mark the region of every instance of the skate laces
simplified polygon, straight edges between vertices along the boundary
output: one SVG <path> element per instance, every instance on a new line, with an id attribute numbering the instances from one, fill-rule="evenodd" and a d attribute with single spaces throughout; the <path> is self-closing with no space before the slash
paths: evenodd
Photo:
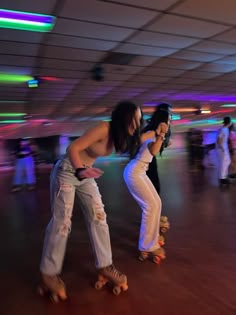
<path id="1" fill-rule="evenodd" d="M 123 275 L 122 274 L 122 273 L 115 268 L 113 264 L 109 266 L 106 268 L 109 272 L 111 272 L 113 276 L 117 278 Z"/>

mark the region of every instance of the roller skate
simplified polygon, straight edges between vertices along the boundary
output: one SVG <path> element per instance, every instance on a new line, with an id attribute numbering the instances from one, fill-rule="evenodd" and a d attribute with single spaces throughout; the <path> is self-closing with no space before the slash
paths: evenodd
<path id="1" fill-rule="evenodd" d="M 157 264 L 160 264 L 161 260 L 165 259 L 166 257 L 165 252 L 163 248 L 158 248 L 158 249 L 152 252 L 142 251 L 140 251 L 138 259 L 141 261 L 146 261 L 144 260 L 150 259 L 152 261 Z"/>
<path id="2" fill-rule="evenodd" d="M 167 216 L 161 216 L 160 219 L 160 233 L 163 234 L 167 232 L 170 228 L 170 224 Z"/>
<path id="3" fill-rule="evenodd" d="M 138 260 L 143 261 L 147 260 L 149 257 L 150 252 L 144 251 L 140 251 L 139 253 Z"/>
<path id="4" fill-rule="evenodd" d="M 20 185 L 16 185 L 12 187 L 11 191 L 12 193 L 21 191 L 22 190 L 22 186 Z"/>
<path id="5" fill-rule="evenodd" d="M 63 301 L 67 299 L 67 296 L 64 282 L 57 276 L 50 276 L 42 274 L 41 277 L 41 283 L 38 288 L 38 292 L 40 296 L 48 295 L 52 302 L 57 303 L 61 300 Z"/>
<path id="6" fill-rule="evenodd" d="M 152 261 L 157 264 L 160 264 L 161 260 L 163 260 L 167 257 L 166 256 L 165 252 L 163 248 L 160 248 L 151 253 L 152 257 Z"/>
<path id="7" fill-rule="evenodd" d="M 98 280 L 95 284 L 95 289 L 100 290 L 106 283 L 110 283 L 113 287 L 113 293 L 118 296 L 121 292 L 121 290 L 125 291 L 128 290 L 127 279 L 126 275 L 123 274 L 114 267 L 114 265 L 110 265 L 110 266 L 103 268 L 99 269 L 98 272 Z"/>
<path id="8" fill-rule="evenodd" d="M 230 185 L 230 182 L 228 178 L 224 178 L 226 179 L 219 179 L 219 186 L 222 191 L 229 189 Z"/>
<path id="9" fill-rule="evenodd" d="M 160 246 L 164 246 L 165 244 L 165 239 L 163 235 L 159 235 L 159 237 L 158 242 Z"/>

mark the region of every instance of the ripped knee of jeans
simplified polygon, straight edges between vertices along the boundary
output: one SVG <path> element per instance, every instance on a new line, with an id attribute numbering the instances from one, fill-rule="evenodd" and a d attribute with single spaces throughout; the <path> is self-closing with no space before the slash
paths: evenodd
<path id="1" fill-rule="evenodd" d="M 93 207 L 94 213 L 94 217 L 97 222 L 104 223 L 106 222 L 106 213 L 105 213 L 103 205 L 99 203 L 96 203 Z"/>
<path id="2" fill-rule="evenodd" d="M 63 220 L 59 229 L 59 234 L 66 237 L 70 234 L 71 230 L 71 210 L 70 212 L 71 207 L 69 206 L 68 206 L 65 212 L 65 215 L 64 220 Z"/>

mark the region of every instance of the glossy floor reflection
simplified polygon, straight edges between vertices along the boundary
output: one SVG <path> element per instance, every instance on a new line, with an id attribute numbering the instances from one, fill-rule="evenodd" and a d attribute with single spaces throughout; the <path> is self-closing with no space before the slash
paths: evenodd
<path id="1" fill-rule="evenodd" d="M 148 314 L 158 313 L 163 315 L 196 314 L 209 315 L 223 314 L 227 315 L 236 313 L 236 198 L 236 185 L 232 185 L 229 191 L 221 192 L 217 186 L 216 170 L 214 168 L 206 169 L 204 173 L 189 173 L 185 155 L 180 152 L 174 155 L 165 153 L 163 160 L 158 159 L 162 186 L 163 215 L 168 215 L 172 229 L 168 232 L 166 248 L 168 258 L 159 266 L 149 262 L 141 263 L 136 259 L 140 217 L 140 210 L 128 192 L 123 182 L 122 171 L 125 161 L 121 159 L 100 161 L 97 165 L 106 172 L 98 181 L 107 213 L 111 236 L 114 262 L 128 277 L 129 290 L 119 296 L 114 296 L 108 287 L 98 292 L 93 288 L 96 278 L 91 250 L 82 215 L 76 203 L 73 219 L 72 232 L 69 239 L 62 277 L 66 283 L 69 297 L 68 301 L 55 305 L 36 294 L 36 288 L 39 277 L 38 270 L 45 227 L 50 217 L 49 194 L 49 171 L 41 169 L 37 190 L 32 192 L 24 191 L 14 194 L 10 194 L 12 172 L 0 172 L 0 206 L 1 292 L 0 315 L 48 315 L 74 314 L 85 315 Z"/>

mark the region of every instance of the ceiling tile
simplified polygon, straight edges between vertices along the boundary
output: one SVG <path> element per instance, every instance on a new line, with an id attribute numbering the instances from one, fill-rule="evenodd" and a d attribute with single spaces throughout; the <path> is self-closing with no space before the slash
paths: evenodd
<path id="1" fill-rule="evenodd" d="M 220 54 L 224 55 L 228 55 L 235 54 L 236 52 L 236 45 L 229 44 L 225 43 L 221 43 L 209 40 L 203 40 L 199 43 L 194 45 L 189 49 L 196 51 L 200 51 L 203 52 Z"/>
<path id="2" fill-rule="evenodd" d="M 138 34 L 127 40 L 127 42 L 131 42 L 131 43 L 147 45 L 154 46 L 162 47 L 177 48 L 184 48 L 192 45 L 199 41 L 199 39 L 197 39 L 186 37 L 164 34 L 152 32 L 141 31 Z"/>
<path id="3" fill-rule="evenodd" d="M 167 0 L 163 1 L 149 0 L 144 0 L 146 1 L 140 0 L 119 0 L 119 3 L 132 5 L 136 7 L 147 8 L 159 10 L 165 10 L 167 9 L 172 5 L 179 1 L 177 0 Z M 111 0 L 106 1 L 109 2 L 115 2 L 117 1 Z"/>
<path id="4" fill-rule="evenodd" d="M 156 47 L 146 46 L 142 45 L 130 44 L 122 44 L 121 46 L 115 49 L 115 52 L 120 52 L 124 53 L 137 54 L 143 55 L 160 57 L 163 56 L 167 56 L 177 51 L 177 49 L 166 48 Z"/>
<path id="5" fill-rule="evenodd" d="M 223 64 L 211 63 L 209 64 L 208 64 L 201 66 L 198 70 L 202 71 L 213 72 L 218 72 L 225 73 L 230 72 L 236 70 L 236 65 Z"/>
<path id="6" fill-rule="evenodd" d="M 198 67 L 203 63 L 197 62 L 184 60 L 171 58 L 169 57 L 165 57 L 167 58 L 162 58 L 152 65 L 154 67 L 161 67 L 168 68 L 179 69 L 190 70 Z"/>
<path id="7" fill-rule="evenodd" d="M 225 32 L 222 34 L 214 37 L 211 39 L 218 40 L 224 42 L 228 42 L 234 44 L 236 44 L 236 29 L 232 29 L 232 30 Z"/>
<path id="8" fill-rule="evenodd" d="M 114 41 L 121 41 L 132 34 L 135 31 L 132 29 L 111 26 L 107 25 L 103 25 L 95 23 L 83 22 L 72 20 L 60 18 L 57 21 L 56 27 L 54 28 L 53 33 L 56 33 L 68 35 L 72 35 L 82 37 L 98 39 L 102 39 Z"/>
<path id="9" fill-rule="evenodd" d="M 222 57 L 223 56 L 218 54 L 214 54 L 199 52 L 195 52 L 187 49 L 176 53 L 173 55 L 171 56 L 174 58 L 187 60 L 203 62 L 210 62 L 218 59 Z"/>
<path id="10" fill-rule="evenodd" d="M 52 46 L 46 46 L 44 47 L 43 56 L 45 57 L 61 59 L 74 60 L 85 61 L 96 62 L 104 58 L 106 54 L 106 52 L 99 51 L 93 50 L 79 49 L 62 47 Z"/>
<path id="11" fill-rule="evenodd" d="M 81 38 L 69 36 L 61 35 L 49 34 L 47 38 L 47 44 L 63 47 L 78 48 L 84 49 L 99 50 L 105 51 L 113 49 L 118 43 L 109 41 L 91 39 Z"/>
<path id="12" fill-rule="evenodd" d="M 152 19 L 159 14 L 156 12 L 142 9 L 138 9 L 131 7 L 125 7 L 122 5 L 105 2 L 96 1 L 92 0 L 81 1 L 75 0 L 70 0 L 63 8 L 60 14 L 61 17 L 66 17 L 73 18 L 79 20 L 86 21 L 95 22 L 103 24 L 108 24 L 116 26 L 139 28 L 146 24 Z M 115 12 L 115 14 L 111 14 L 111 12 Z"/>
<path id="13" fill-rule="evenodd" d="M 157 21 L 149 25 L 147 28 L 149 30 L 172 34 L 183 35 L 192 37 L 205 38 L 210 37 L 226 30 L 230 28 L 229 26 L 222 25 L 214 23 L 202 21 L 203 20 L 198 20 L 185 17 L 177 16 L 169 14 L 163 14 Z"/>
<path id="14" fill-rule="evenodd" d="M 1 0 L 1 8 L 3 9 L 20 11 L 31 12 L 42 14 L 50 14 L 54 8 L 57 2 L 57 0 L 49 0 L 51 1 L 45 0 L 36 1 L 20 0 L 22 1 L 14 0 L 10 0 L 12 1 L 6 0 Z"/>
<path id="15" fill-rule="evenodd" d="M 235 0 L 224 0 L 223 4 L 221 0 L 213 0 L 215 1 L 210 0 L 206 1 L 207 0 L 187 0 L 175 7 L 171 12 L 177 13 L 179 14 L 188 15 L 193 17 L 197 17 L 201 19 L 211 20 L 216 22 L 220 22 L 228 24 L 235 24 L 235 20 L 236 2 Z"/>

